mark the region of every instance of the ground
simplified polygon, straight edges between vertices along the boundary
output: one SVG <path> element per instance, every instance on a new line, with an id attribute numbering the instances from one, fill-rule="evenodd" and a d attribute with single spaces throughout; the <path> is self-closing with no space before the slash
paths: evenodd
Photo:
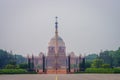
<path id="1" fill-rule="evenodd" d="M 56 74 L 58 75 L 54 74 L 19 74 L 15 75 L 0 75 L 0 80 L 120 80 L 120 74 Z"/>

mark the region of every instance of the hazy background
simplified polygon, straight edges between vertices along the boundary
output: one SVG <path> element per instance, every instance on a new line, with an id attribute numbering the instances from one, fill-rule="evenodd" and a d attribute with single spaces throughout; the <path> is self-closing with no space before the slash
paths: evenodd
<path id="1" fill-rule="evenodd" d="M 15 53 L 25 55 L 29 54 L 33 54 L 38 55 L 41 51 L 45 53 L 47 53 L 48 41 L 49 43 L 50 39 L 54 36 L 54 30 L 55 16 L 58 16 L 59 30 L 59 35 L 62 37 L 66 44 L 67 53 L 71 52 L 72 51 L 76 53 L 77 55 L 82 54 L 99 53 L 101 49 L 104 50 L 116 50 L 119 46 L 120 48 L 120 0 L 0 0 L 0 49 L 3 49 L 8 51 L 12 50 L 14 54 Z"/>

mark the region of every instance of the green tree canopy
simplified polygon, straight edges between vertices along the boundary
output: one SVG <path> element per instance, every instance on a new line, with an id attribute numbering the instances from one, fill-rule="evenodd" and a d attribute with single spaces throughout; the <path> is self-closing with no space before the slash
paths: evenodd
<path id="1" fill-rule="evenodd" d="M 24 57 L 20 55 L 14 55 L 11 53 L 4 50 L 0 49 L 0 68 L 6 68 L 4 67 L 8 64 L 14 65 L 27 62 L 27 59 Z"/>
<path id="2" fill-rule="evenodd" d="M 102 67 L 103 61 L 102 59 L 95 59 L 92 63 L 91 67 L 95 68 L 99 68 Z"/>

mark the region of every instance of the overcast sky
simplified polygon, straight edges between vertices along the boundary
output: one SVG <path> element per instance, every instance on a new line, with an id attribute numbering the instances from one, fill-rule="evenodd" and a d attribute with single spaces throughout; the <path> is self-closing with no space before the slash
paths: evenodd
<path id="1" fill-rule="evenodd" d="M 63 39 L 66 45 L 66 52 L 68 53 L 72 51 L 77 55 L 82 54 L 99 53 L 102 48 L 103 52 L 105 50 L 117 50 L 120 45 L 120 0 L 0 0 L 0 49 L 3 49 L 8 51 L 12 50 L 14 52 L 12 53 L 21 54 L 25 56 L 28 54 L 33 54 L 37 55 L 41 52 L 47 53 L 48 43 L 53 36 L 54 36 L 55 16 L 58 16 L 59 30 L 59 34 Z"/>

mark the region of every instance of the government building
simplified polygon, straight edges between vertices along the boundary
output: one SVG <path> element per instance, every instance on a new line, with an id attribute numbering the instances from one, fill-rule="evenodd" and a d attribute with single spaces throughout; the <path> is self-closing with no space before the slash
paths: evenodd
<path id="1" fill-rule="evenodd" d="M 28 58 L 28 66 L 29 70 L 34 70 L 39 73 L 54 74 L 65 74 L 79 71 L 80 69 L 81 71 L 80 67 L 80 63 L 85 62 L 85 59 L 84 58 L 80 56 L 76 56 L 74 53 L 74 52 L 69 53 L 69 55 L 66 55 L 66 48 L 65 43 L 61 37 L 59 36 L 58 31 L 58 23 L 57 18 L 56 16 L 55 27 L 55 33 L 53 39 L 52 37 L 48 44 L 48 48 L 47 55 L 45 55 L 45 54 L 41 52 L 39 55 L 40 56 L 36 56 L 32 55 L 31 58 L 29 55 Z"/>

